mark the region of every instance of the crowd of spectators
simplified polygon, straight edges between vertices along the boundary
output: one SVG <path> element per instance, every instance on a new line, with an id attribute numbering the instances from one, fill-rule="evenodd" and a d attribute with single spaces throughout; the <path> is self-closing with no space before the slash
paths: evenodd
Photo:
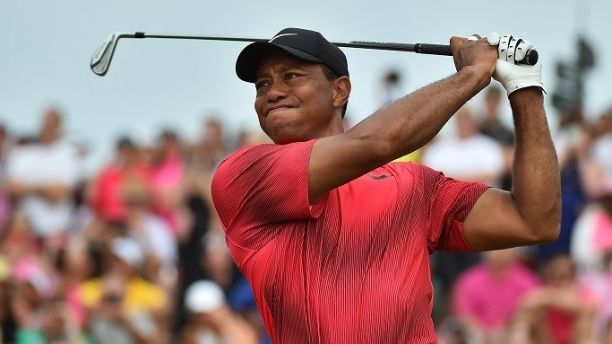
<path id="1" fill-rule="evenodd" d="M 126 135 L 117 139 L 113 158 L 91 176 L 80 175 L 85 152 L 63 135 L 63 115 L 56 109 L 44 112 L 38 131 L 29 136 L 15 137 L 8 128 L 0 127 L 0 343 L 164 343 L 243 344 L 268 342 L 249 287 L 231 261 L 222 229 L 211 202 L 209 185 L 217 164 L 232 151 L 246 145 L 269 142 L 262 133 L 246 132 L 229 141 L 220 119 L 206 118 L 198 140 L 188 143 L 174 130 L 162 129 L 154 145 L 143 145 Z M 432 278 L 435 294 L 433 317 L 441 343 L 612 343 L 612 112 L 604 113 L 592 124 L 578 110 L 560 117 L 560 128 L 555 135 L 562 172 L 563 219 L 560 239 L 553 244 L 472 254 L 435 253 L 431 257 Z M 454 178 L 477 181 L 510 190 L 512 183 L 513 130 L 500 121 L 501 90 L 492 87 L 486 90 L 482 107 L 462 108 L 449 125 L 455 126 L 454 134 L 439 137 L 414 154 L 403 159 L 426 164 Z"/>
<path id="2" fill-rule="evenodd" d="M 49 109 L 43 115 L 39 130 L 30 136 L 15 137 L 3 126 L 0 133 L 0 343 L 206 343 L 256 344 L 267 341 L 250 289 L 233 264 L 225 244 L 223 233 L 210 201 L 209 184 L 216 165 L 234 148 L 266 141 L 260 134 L 245 132 L 231 149 L 225 140 L 222 123 L 214 118 L 206 119 L 197 142 L 185 142 L 178 133 L 168 129 L 161 130 L 154 146 L 144 146 L 128 136 L 117 138 L 114 157 L 87 179 L 81 174 L 84 156 L 81 148 L 62 134 L 63 116 L 57 109 Z"/>

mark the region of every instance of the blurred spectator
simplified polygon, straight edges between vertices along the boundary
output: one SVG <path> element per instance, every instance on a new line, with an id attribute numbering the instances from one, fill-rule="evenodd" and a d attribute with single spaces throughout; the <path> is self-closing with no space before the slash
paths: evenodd
<path id="1" fill-rule="evenodd" d="M 582 182 L 582 173 L 579 162 L 579 152 L 584 151 L 582 143 L 586 134 L 585 125 L 582 106 L 575 106 L 568 114 L 560 118 L 560 128 L 553 138 L 557 152 L 558 159 L 561 170 L 561 199 L 562 201 L 560 234 L 558 239 L 552 243 L 537 246 L 534 254 L 538 260 L 544 260 L 559 254 L 567 254 L 570 249 L 570 243 L 574 226 L 578 217 L 588 200 Z"/>
<path id="2" fill-rule="evenodd" d="M 0 124 L 0 181 L 4 182 L 6 175 L 5 176 L 6 170 L 6 159 L 12 145 L 7 128 L 2 124 Z"/>
<path id="3" fill-rule="evenodd" d="M 82 327 L 86 324 L 86 310 L 81 302 L 79 292 L 79 286 L 97 273 L 99 273 L 99 267 L 95 262 L 97 257 L 92 245 L 90 245 L 81 237 L 73 237 L 69 242 L 59 258 L 57 264 L 57 269 L 60 277 L 61 277 L 59 289 L 57 295 L 62 295 L 66 303 L 67 311 L 71 312 L 71 316 L 78 325 Z"/>
<path id="4" fill-rule="evenodd" d="M 189 320 L 182 334 L 182 343 L 189 344 L 257 344 L 257 336 L 255 331 L 246 321 L 236 314 L 225 304 L 223 290 L 213 282 L 202 280 L 194 283 L 187 289 L 185 300 L 185 305 L 190 314 Z"/>
<path id="5" fill-rule="evenodd" d="M 595 299 L 591 292 L 578 283 L 574 264 L 567 255 L 556 255 L 545 263 L 542 269 L 542 277 L 543 285 L 526 295 L 522 302 L 518 312 L 512 335 L 514 341 L 520 343 L 549 343 L 553 344 L 592 343 L 594 334 L 593 327 L 593 321 L 596 309 Z"/>
<path id="6" fill-rule="evenodd" d="M 577 150 L 582 185 L 587 195 L 595 201 L 585 207 L 578 217 L 572 230 L 571 247 L 571 254 L 580 268 L 584 270 L 598 269 L 601 263 L 602 247 L 608 246 L 608 233 L 612 233 L 612 207 L 610 199 L 612 195 L 612 124 L 612 117 L 603 116 L 596 125 L 585 130 Z"/>
<path id="7" fill-rule="evenodd" d="M 612 174 L 602 185 L 595 203 L 591 204 L 583 211 L 578 219 L 574 228 L 571 246 L 571 251 L 572 257 L 575 261 L 582 269 L 587 270 L 599 269 L 602 267 L 604 254 L 612 247 Z"/>
<path id="8" fill-rule="evenodd" d="M 583 285 L 588 286 L 593 292 L 599 305 L 595 325 L 597 338 L 602 342 L 609 343 L 605 339 L 612 340 L 612 326 L 612 170 L 605 166 L 610 160 L 612 149 L 611 133 L 604 133 L 591 148 L 591 154 L 582 162 L 586 164 L 584 172 L 591 177 L 587 180 L 587 189 L 595 202 L 587 206 L 580 215 L 574 228 L 571 245 L 572 257 L 580 268 L 580 279 Z M 591 170 L 586 170 L 587 165 Z M 607 155 L 601 151 L 607 151 Z"/>
<path id="9" fill-rule="evenodd" d="M 109 165 L 104 168 L 96 177 L 92 187 L 91 201 L 93 209 L 103 219 L 107 221 L 121 221 L 125 220 L 126 212 L 124 201 L 124 194 L 135 188 L 139 189 L 143 189 L 150 193 L 152 189 L 152 180 L 150 167 L 146 165 L 143 154 L 131 139 L 127 137 L 121 137 L 116 144 L 116 155 Z"/>
<path id="10" fill-rule="evenodd" d="M 17 207 L 26 215 L 32 226 L 34 232 L 38 237 L 45 238 L 53 236 L 61 236 L 68 228 L 73 208 L 72 199 L 72 192 L 78 180 L 79 161 L 76 149 L 62 140 L 62 118 L 57 109 L 49 109 L 44 115 L 37 142 L 16 147 L 11 152 L 8 158 L 7 165 L 8 189 L 10 194 L 18 203 Z"/>
<path id="11" fill-rule="evenodd" d="M 141 278 L 138 273 L 145 263 L 145 254 L 136 240 L 126 237 L 117 237 L 110 242 L 109 249 L 108 265 L 105 273 L 99 278 L 94 278 L 83 283 L 79 289 L 79 294 L 81 301 L 88 309 L 89 317 L 89 327 L 94 340 L 99 343 L 109 343 L 113 344 L 128 343 L 164 343 L 168 341 L 167 322 L 168 297 L 161 288 Z"/>
<path id="12" fill-rule="evenodd" d="M 41 307 L 41 325 L 35 328 L 21 328 L 17 331 L 15 343 L 20 344 L 34 344 L 57 343 L 73 343 L 77 344 L 84 343 L 93 343 L 80 329 L 77 323 L 70 317 L 71 313 L 67 310 L 64 302 L 60 299 L 56 298 L 45 302 Z"/>
<path id="13" fill-rule="evenodd" d="M 223 127 L 221 122 L 217 118 L 211 117 L 205 121 L 200 139 L 195 144 L 192 148 L 193 154 L 192 162 L 200 166 L 201 169 L 210 171 L 214 169 L 219 162 L 229 153 L 225 144 L 224 139 Z"/>
<path id="14" fill-rule="evenodd" d="M 185 221 L 180 218 L 185 216 L 184 201 L 184 174 L 185 174 L 182 148 L 180 140 L 176 132 L 165 128 L 160 134 L 158 146 L 155 150 L 152 163 L 152 185 L 155 192 L 155 202 L 153 205 L 155 211 L 168 225 L 171 230 L 174 237 L 178 236 L 180 231 L 184 231 Z"/>
<path id="15" fill-rule="evenodd" d="M 170 291 L 174 289 L 176 274 L 174 273 L 177 256 L 177 245 L 176 240 L 169 225 L 159 217 L 151 211 L 150 202 L 146 190 L 137 187 L 133 187 L 126 191 L 123 196 L 123 201 L 125 206 L 126 216 L 125 222 L 127 230 L 125 234 L 137 240 L 148 259 L 147 274 L 152 280 L 157 282 L 163 287 Z"/>
<path id="16" fill-rule="evenodd" d="M 594 125 L 585 128 L 576 149 L 579 163 L 581 180 L 584 190 L 589 197 L 596 198 L 600 195 L 603 184 L 606 178 L 612 178 L 612 109 L 608 113 L 604 113 L 597 121 Z"/>
<path id="17" fill-rule="evenodd" d="M 204 238 L 203 243 L 205 248 L 202 258 L 202 262 L 205 272 L 209 277 L 213 281 L 224 289 L 228 291 L 232 288 L 235 281 L 235 275 L 234 264 L 226 244 L 224 232 L 220 229 L 211 229 Z"/>
<path id="18" fill-rule="evenodd" d="M 453 306 L 454 314 L 472 338 L 484 338 L 487 343 L 500 341 L 505 336 L 513 315 L 524 295 L 538 285 L 537 276 L 519 262 L 518 256 L 520 248 L 502 250 L 484 252 L 482 262 L 466 271 L 459 277 L 456 283 L 453 298 Z"/>
<path id="19" fill-rule="evenodd" d="M 469 108 L 463 107 L 454 117 L 457 130 L 457 137 L 435 141 L 426 147 L 422 162 L 429 167 L 442 172 L 446 175 L 457 179 L 477 181 L 496 186 L 503 169 L 503 160 L 501 148 L 495 141 L 478 133 L 476 124 Z"/>
<path id="20" fill-rule="evenodd" d="M 0 235 L 10 216 L 10 211 L 9 196 L 6 189 L 7 178 L 6 173 L 6 161 L 11 147 L 11 143 L 9 137 L 6 127 L 0 123 Z"/>
<path id="21" fill-rule="evenodd" d="M 503 124 L 500 119 L 500 107 L 502 91 L 498 86 L 490 86 L 485 90 L 484 109 L 484 116 L 479 129 L 480 133 L 495 140 L 502 148 L 504 165 L 502 174 L 500 177 L 500 187 L 506 190 L 510 190 L 512 185 L 512 178 L 511 174 L 514 152 L 514 133 Z"/>
<path id="22" fill-rule="evenodd" d="M 15 287 L 11 296 L 11 308 L 17 324 L 19 328 L 39 328 L 41 325 L 42 307 L 51 296 L 52 298 L 57 286 L 52 275 L 42 261 L 38 257 L 32 256 L 20 260 L 14 263 L 12 267 L 12 278 Z"/>
<path id="23" fill-rule="evenodd" d="M 12 312 L 11 295 L 13 291 L 12 282 L 10 278 L 10 267 L 8 262 L 5 257 L 0 256 L 0 343 L 13 343 L 15 340 L 15 334 L 17 330 L 17 324 Z"/>
<path id="24" fill-rule="evenodd" d="M 484 116 L 480 126 L 480 132 L 484 135 L 490 137 L 503 146 L 510 146 L 514 145 L 514 135 L 513 131 L 505 126 L 500 119 L 500 109 L 502 90 L 496 86 L 490 86 L 485 90 L 484 99 Z"/>
<path id="25" fill-rule="evenodd" d="M 401 73 L 395 69 L 391 69 L 382 75 L 381 81 L 380 102 L 380 106 L 383 106 L 396 100 L 405 95 L 406 93 L 402 88 L 403 79 Z"/>

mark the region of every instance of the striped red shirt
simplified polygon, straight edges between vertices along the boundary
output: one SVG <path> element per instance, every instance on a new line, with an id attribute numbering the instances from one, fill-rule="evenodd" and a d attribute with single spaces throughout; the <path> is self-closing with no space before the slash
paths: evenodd
<path id="1" fill-rule="evenodd" d="M 487 187 L 481 184 L 453 180 L 422 165 L 409 163 L 389 163 L 329 192 L 327 196 L 310 207 L 308 200 L 308 163 L 314 140 L 292 144 L 251 146 L 237 151 L 219 166 L 212 183 L 213 200 L 225 230 L 227 242 L 234 260 L 251 285 L 266 327 L 274 343 L 435 343 L 436 339 L 431 314 L 433 296 L 428 257 L 433 250 L 469 251 L 469 247 L 462 234 L 462 222 L 475 202 Z"/>

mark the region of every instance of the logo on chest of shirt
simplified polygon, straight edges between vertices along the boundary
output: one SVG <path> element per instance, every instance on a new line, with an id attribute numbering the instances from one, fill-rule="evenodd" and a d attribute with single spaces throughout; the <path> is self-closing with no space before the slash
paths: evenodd
<path id="1" fill-rule="evenodd" d="M 381 175 L 371 175 L 370 177 L 375 180 L 380 180 L 385 179 L 389 177 L 391 177 L 391 175 L 383 174 Z"/>

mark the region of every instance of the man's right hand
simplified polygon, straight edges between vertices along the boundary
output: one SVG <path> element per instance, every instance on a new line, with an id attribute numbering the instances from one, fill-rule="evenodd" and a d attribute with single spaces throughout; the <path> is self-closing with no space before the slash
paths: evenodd
<path id="1" fill-rule="evenodd" d="M 457 72 L 467 67 L 473 67 L 479 72 L 486 76 L 483 80 L 484 85 L 482 85 L 483 89 L 489 83 L 495 69 L 496 63 L 498 58 L 497 49 L 489 44 L 486 39 L 482 39 L 479 35 L 475 34 L 467 38 L 455 36 L 451 38 L 450 43 L 453 53 L 453 58 Z"/>

